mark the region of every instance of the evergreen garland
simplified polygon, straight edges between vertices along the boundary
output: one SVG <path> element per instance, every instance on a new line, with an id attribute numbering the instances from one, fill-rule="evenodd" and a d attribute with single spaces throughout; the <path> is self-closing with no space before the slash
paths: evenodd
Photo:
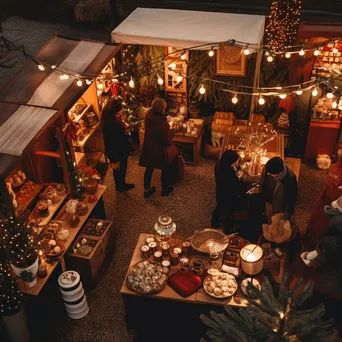
<path id="1" fill-rule="evenodd" d="M 255 299 L 247 298 L 249 303 L 248 308 L 240 308 L 236 311 L 230 306 L 225 306 L 225 314 L 218 314 L 212 311 L 210 312 L 209 317 L 201 314 L 201 320 L 208 328 L 207 335 L 211 341 L 220 342 L 230 341 L 234 342 L 297 341 L 301 341 L 320 342 L 327 341 L 336 336 L 336 331 L 333 327 L 335 322 L 332 318 L 322 322 L 322 318 L 325 312 L 323 303 L 314 308 L 302 309 L 303 305 L 312 294 L 313 287 L 312 283 L 307 284 L 299 295 L 294 295 L 302 283 L 302 280 L 297 281 L 296 285 L 291 289 L 287 286 L 287 276 L 284 276 L 281 283 L 278 296 L 275 295 L 270 281 L 265 277 L 261 291 L 254 287 L 249 282 L 248 290 Z"/>

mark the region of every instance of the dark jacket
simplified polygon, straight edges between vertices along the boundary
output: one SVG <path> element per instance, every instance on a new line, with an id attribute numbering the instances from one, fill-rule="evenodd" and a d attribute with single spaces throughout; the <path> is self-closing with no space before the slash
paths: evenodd
<path id="1" fill-rule="evenodd" d="M 236 172 L 231 166 L 227 167 L 223 167 L 221 160 L 219 160 L 215 166 L 215 172 L 216 194 L 216 200 L 218 204 L 224 207 L 235 207 L 237 204 L 237 200 L 241 192 L 242 187 L 241 182 L 237 176 Z"/>
<path id="2" fill-rule="evenodd" d="M 139 163 L 140 166 L 151 168 L 162 169 L 168 166 L 165 156 L 165 148 L 173 143 L 172 142 L 170 136 L 170 128 L 166 118 L 163 114 L 153 112 L 150 108 L 147 112 L 145 116 L 144 127 L 145 128 L 144 141 L 141 152 Z"/>
<path id="3" fill-rule="evenodd" d="M 133 148 L 129 139 L 126 128 L 125 123 L 112 114 L 110 113 L 104 113 L 102 124 L 102 129 L 104 141 L 106 155 L 112 164 L 128 157 L 131 152 L 132 152 Z"/>
<path id="4" fill-rule="evenodd" d="M 284 213 L 284 217 L 289 220 L 293 214 L 295 209 L 297 198 L 298 191 L 296 175 L 293 172 L 289 167 L 285 165 L 286 171 L 284 178 L 276 184 L 273 194 L 272 205 L 272 215 L 279 213 Z M 264 167 L 260 183 L 261 195 L 264 196 L 267 192 L 267 187 L 272 176 L 267 175 Z"/>

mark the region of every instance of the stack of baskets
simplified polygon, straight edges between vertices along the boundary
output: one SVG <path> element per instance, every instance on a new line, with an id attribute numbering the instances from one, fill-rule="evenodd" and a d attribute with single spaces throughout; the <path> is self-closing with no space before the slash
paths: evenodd
<path id="1" fill-rule="evenodd" d="M 215 112 L 214 118 L 214 122 L 212 124 L 212 131 L 214 132 L 223 133 L 230 133 L 235 120 L 235 116 L 234 113 L 230 112 Z"/>
<path id="2" fill-rule="evenodd" d="M 80 319 L 84 317 L 89 313 L 89 309 L 80 276 L 77 272 L 73 271 L 66 271 L 59 276 L 58 281 L 60 288 L 65 307 L 69 317 L 73 319 Z"/>

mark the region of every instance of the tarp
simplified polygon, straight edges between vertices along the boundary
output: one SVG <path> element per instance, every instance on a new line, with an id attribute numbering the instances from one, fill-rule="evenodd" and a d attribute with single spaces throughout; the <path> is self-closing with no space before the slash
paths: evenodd
<path id="1" fill-rule="evenodd" d="M 193 11 L 162 9 L 138 8 L 117 27 L 112 32 L 112 41 L 117 43 L 166 46 L 182 48 L 190 48 L 198 45 L 222 42 L 232 39 L 242 42 L 253 44 L 260 44 L 263 38 L 264 31 L 265 17 L 260 15 L 255 15 L 209 12 Z M 207 46 L 203 48 L 205 49 L 211 48 Z"/>

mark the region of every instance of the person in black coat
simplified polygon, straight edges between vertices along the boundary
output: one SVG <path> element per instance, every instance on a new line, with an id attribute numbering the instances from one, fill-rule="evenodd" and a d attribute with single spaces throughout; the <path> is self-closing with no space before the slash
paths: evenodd
<path id="1" fill-rule="evenodd" d="M 103 113 L 102 126 L 105 148 L 105 153 L 110 162 L 110 165 L 113 170 L 113 174 L 116 188 L 117 191 L 121 192 L 128 191 L 134 188 L 134 184 L 127 184 L 125 179 L 126 179 L 127 164 L 128 158 L 133 149 L 129 138 L 123 114 L 121 101 L 112 98 L 107 105 Z"/>
<path id="2" fill-rule="evenodd" d="M 234 213 L 237 208 L 240 196 L 242 192 L 242 185 L 238 173 L 238 165 L 239 155 L 233 150 L 226 150 L 223 154 L 220 160 L 216 163 L 215 168 L 216 197 L 217 205 L 213 212 L 211 226 L 215 228 L 220 228 L 221 222 L 221 218 L 223 218 L 224 232 L 227 234 L 231 233 L 233 229 L 233 225 Z"/>

